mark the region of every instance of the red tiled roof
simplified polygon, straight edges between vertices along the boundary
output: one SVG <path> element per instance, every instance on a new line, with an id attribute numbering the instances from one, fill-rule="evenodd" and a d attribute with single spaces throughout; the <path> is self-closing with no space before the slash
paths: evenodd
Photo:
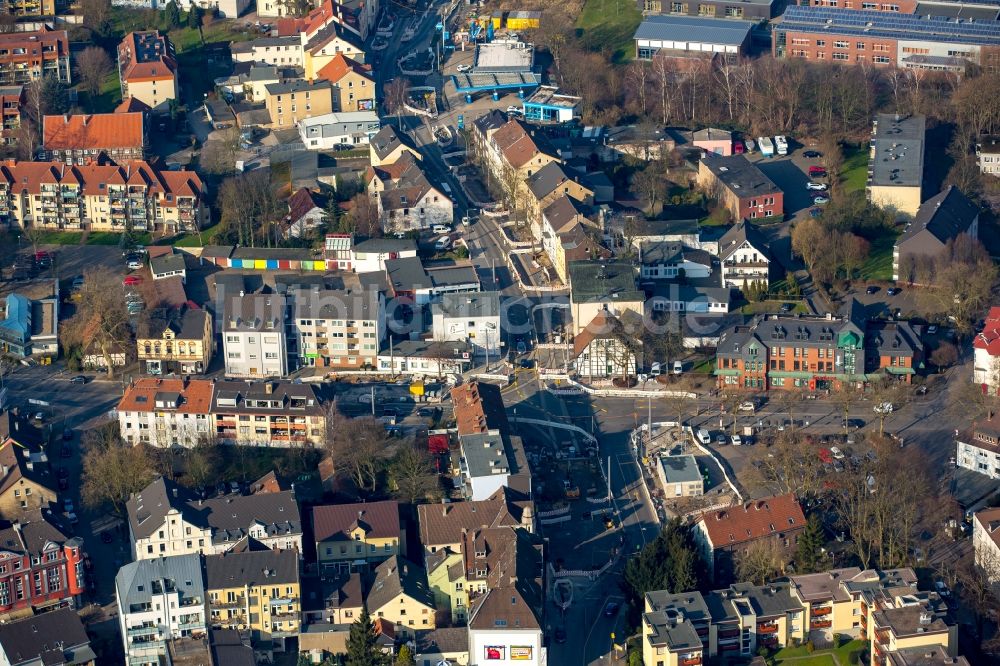
<path id="1" fill-rule="evenodd" d="M 992 306 L 986 319 L 983 331 L 978 334 L 973 342 L 976 349 L 983 349 L 991 356 L 1000 356 L 1000 306 Z"/>
<path id="2" fill-rule="evenodd" d="M 481 384 L 477 381 L 472 381 L 451 389 L 451 395 L 458 434 L 462 436 L 485 432 L 496 429 L 506 432 L 509 428 L 502 397 L 497 386 L 489 384 Z"/>
<path id="3" fill-rule="evenodd" d="M 149 195 L 157 197 L 161 207 L 176 207 L 178 197 L 199 197 L 204 187 L 199 175 L 192 171 L 172 171 L 158 172 L 148 162 L 135 160 L 118 165 L 89 164 L 80 166 L 68 166 L 60 163 L 40 162 L 20 162 L 16 160 L 0 161 L 0 184 L 7 184 L 14 193 L 40 194 L 42 184 L 72 183 L 80 185 L 83 195 L 106 195 L 108 185 L 133 185 L 147 187 Z"/>
<path id="4" fill-rule="evenodd" d="M 371 74 L 370 67 L 366 67 L 354 60 L 345 56 L 343 53 L 338 53 L 330 62 L 317 72 L 317 78 L 324 79 L 332 83 L 337 83 L 347 74 L 352 71 L 367 78 L 371 79 Z"/>
<path id="5" fill-rule="evenodd" d="M 129 96 L 121 102 L 115 110 L 115 113 L 149 112 L 151 109 L 148 104 L 131 96 Z"/>
<path id="6" fill-rule="evenodd" d="M 104 114 L 49 115 L 43 117 L 43 145 L 46 150 L 103 149 L 132 148 L 141 149 L 143 144 L 143 114 L 138 112 L 128 113 L 117 112 Z"/>
<path id="7" fill-rule="evenodd" d="M 155 38 L 163 43 L 162 52 L 152 57 L 146 57 L 140 58 L 140 54 L 149 54 L 151 50 L 140 43 L 144 38 L 151 39 L 150 35 L 153 31 L 132 32 L 125 36 L 118 48 L 119 62 L 123 64 L 120 74 L 121 78 L 127 82 L 135 82 L 174 79 L 177 71 L 177 64 L 170 53 L 169 44 L 166 37 L 157 33 Z"/>
<path id="8" fill-rule="evenodd" d="M 606 311 L 602 309 L 597 314 L 587 326 L 574 337 L 574 358 L 578 357 L 600 333 L 604 332 L 610 329 L 611 322 L 615 319 Z"/>
<path id="9" fill-rule="evenodd" d="M 750 501 L 742 505 L 703 513 L 697 522 L 703 524 L 713 547 L 718 548 L 745 543 L 780 533 L 804 528 L 806 521 L 801 508 L 793 493 Z"/>
<path id="10" fill-rule="evenodd" d="M 394 501 L 380 501 L 375 502 L 334 505 L 321 505 L 313 508 L 313 520 L 314 538 L 317 543 L 333 540 L 352 540 L 351 534 L 358 526 L 366 530 L 366 538 L 371 539 L 400 537 L 400 527 L 398 503 Z"/>
<path id="11" fill-rule="evenodd" d="M 492 140 L 511 167 L 519 168 L 530 162 L 536 155 L 542 152 L 523 125 L 518 120 L 510 120 L 493 134 Z"/>
<path id="12" fill-rule="evenodd" d="M 169 379 L 141 378 L 132 383 L 126 390 L 117 407 L 118 411 L 135 412 L 155 412 L 155 397 L 157 393 L 178 393 L 182 396 L 179 406 L 172 411 L 179 413 L 206 414 L 210 411 L 215 383 L 211 380 L 189 379 Z"/>

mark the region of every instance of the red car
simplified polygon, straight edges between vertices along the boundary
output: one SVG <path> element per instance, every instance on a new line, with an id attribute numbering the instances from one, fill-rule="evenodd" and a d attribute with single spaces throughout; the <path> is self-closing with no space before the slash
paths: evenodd
<path id="1" fill-rule="evenodd" d="M 134 286 L 139 284 L 142 282 L 142 278 L 138 276 L 132 275 L 128 275 L 123 281 L 123 286 Z"/>
<path id="2" fill-rule="evenodd" d="M 808 173 L 810 177 L 824 177 L 828 174 L 825 168 L 820 166 L 810 166 L 808 169 Z"/>

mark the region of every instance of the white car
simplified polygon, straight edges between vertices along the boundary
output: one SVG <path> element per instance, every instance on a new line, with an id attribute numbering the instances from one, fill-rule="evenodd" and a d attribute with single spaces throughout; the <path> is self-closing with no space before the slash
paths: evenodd
<path id="1" fill-rule="evenodd" d="M 874 412 L 878 414 L 891 414 L 895 408 L 891 402 L 884 402 L 877 405 L 873 408 Z"/>
<path id="2" fill-rule="evenodd" d="M 753 401 L 742 401 L 738 406 L 738 411 L 742 412 L 746 412 L 755 413 L 755 405 Z"/>
<path id="3" fill-rule="evenodd" d="M 463 73 L 471 71 L 472 67 L 471 65 L 467 64 L 461 64 L 456 67 L 456 71 L 460 73 Z"/>
<path id="4" fill-rule="evenodd" d="M 711 438 L 710 434 L 707 429 L 702 428 L 697 431 L 696 436 L 699 442 L 706 445 L 711 443 Z"/>
<path id="5" fill-rule="evenodd" d="M 732 438 L 731 439 L 732 445 L 737 446 L 741 446 L 742 444 L 742 440 L 740 436 L 741 435 L 735 434 L 730 437 Z"/>
<path id="6" fill-rule="evenodd" d="M 810 181 L 806 185 L 806 190 L 819 191 L 825 191 L 828 189 L 828 185 L 824 183 L 819 183 Z"/>
<path id="7" fill-rule="evenodd" d="M 845 457 L 844 453 L 837 447 L 835 446 L 830 448 L 830 452 L 834 459 L 840 460 Z"/>
<path id="8" fill-rule="evenodd" d="M 436 250 L 441 251 L 449 249 L 451 246 L 451 239 L 446 236 L 440 238 L 436 241 L 434 246 Z"/>
<path id="9" fill-rule="evenodd" d="M 431 230 L 433 234 L 446 234 L 451 233 L 452 230 L 449 226 L 440 224 L 433 225 Z"/>
<path id="10" fill-rule="evenodd" d="M 507 107 L 507 113 L 515 114 L 519 114 L 522 113 L 522 109 L 517 106 L 511 105 Z"/>

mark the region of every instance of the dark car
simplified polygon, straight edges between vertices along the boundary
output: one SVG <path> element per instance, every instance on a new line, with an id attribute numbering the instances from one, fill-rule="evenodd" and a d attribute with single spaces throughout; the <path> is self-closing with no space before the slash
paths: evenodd
<path id="1" fill-rule="evenodd" d="M 70 382 L 76 384 L 86 384 L 88 379 L 86 376 L 81 375 L 77 375 L 70 379 Z"/>
<path id="2" fill-rule="evenodd" d="M 561 644 L 566 642 L 567 638 L 567 634 L 565 630 L 561 628 L 557 628 L 554 633 L 555 642 Z"/>
<path id="3" fill-rule="evenodd" d="M 109 531 L 106 530 L 101 533 L 101 539 L 103 543 L 108 544 L 113 543 L 113 534 Z"/>
<path id="4" fill-rule="evenodd" d="M 817 218 L 821 216 L 823 212 L 822 208 L 814 208 L 810 209 L 809 213 L 812 218 Z"/>
<path id="5" fill-rule="evenodd" d="M 780 308 L 781 312 L 791 312 L 794 308 L 793 304 L 789 303 L 783 303 Z"/>
<path id="6" fill-rule="evenodd" d="M 417 415 L 421 417 L 430 418 L 435 417 L 437 412 L 435 408 L 422 408 L 417 411 Z"/>
<path id="7" fill-rule="evenodd" d="M 868 286 L 866 289 L 866 294 L 870 294 L 869 295 L 877 293 L 879 291 L 879 287 L 877 286 Z"/>
<path id="8" fill-rule="evenodd" d="M 892 287 L 888 289 L 887 290 L 887 294 L 890 296 L 894 296 L 900 293 L 901 293 L 902 289 L 897 287 Z"/>
<path id="9" fill-rule="evenodd" d="M 65 428 L 62 434 L 63 441 L 71 441 L 74 437 L 74 431 L 69 428 Z"/>
<path id="10" fill-rule="evenodd" d="M 610 618 L 615 617 L 618 613 L 620 606 L 617 602 L 609 602 L 604 609 L 604 616 Z"/>
<path id="11" fill-rule="evenodd" d="M 58 490 L 63 491 L 68 490 L 69 485 L 68 478 L 58 478 Z"/>
<path id="12" fill-rule="evenodd" d="M 534 360 L 528 359 L 523 359 L 520 363 L 520 367 L 524 369 L 530 369 L 534 367 Z"/>
<path id="13" fill-rule="evenodd" d="M 821 158 L 823 154 L 815 150 L 807 150 L 802 153 L 803 157 L 811 159 Z"/>
<path id="14" fill-rule="evenodd" d="M 60 451 L 60 457 L 64 459 L 70 458 L 72 455 L 71 449 L 67 446 L 63 446 Z"/>

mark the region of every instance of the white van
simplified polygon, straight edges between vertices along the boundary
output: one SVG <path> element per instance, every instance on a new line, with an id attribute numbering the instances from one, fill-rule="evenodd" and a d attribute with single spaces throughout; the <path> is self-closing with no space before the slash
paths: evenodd
<path id="1" fill-rule="evenodd" d="M 436 250 L 441 251 L 449 249 L 451 246 L 451 239 L 447 236 L 440 238 L 436 241 L 434 246 Z"/>
<path id="2" fill-rule="evenodd" d="M 441 187 L 447 195 L 451 196 L 452 192 L 452 191 L 449 184 L 447 183 L 442 183 Z"/>
<path id="3" fill-rule="evenodd" d="M 673 362 L 673 374 L 677 375 L 682 374 L 683 370 L 683 363 L 678 360 Z"/>
<path id="4" fill-rule="evenodd" d="M 660 375 L 662 371 L 661 362 L 652 362 L 649 375 L 654 377 Z"/>
<path id="5" fill-rule="evenodd" d="M 434 224 L 431 229 L 432 233 L 437 234 L 446 234 L 451 233 L 452 230 L 449 226 L 441 224 Z"/>

